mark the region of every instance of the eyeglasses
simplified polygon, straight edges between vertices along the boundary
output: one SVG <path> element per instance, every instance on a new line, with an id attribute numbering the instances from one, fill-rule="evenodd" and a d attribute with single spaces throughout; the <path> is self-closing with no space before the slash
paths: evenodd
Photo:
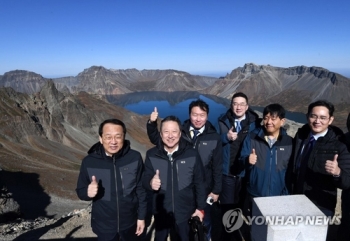
<path id="1" fill-rule="evenodd" d="M 248 105 L 245 103 L 233 103 L 231 104 L 235 107 L 244 107 Z"/>
<path id="2" fill-rule="evenodd" d="M 116 136 L 106 135 L 108 136 L 103 136 L 103 139 L 106 141 L 113 141 L 111 140 L 117 141 L 122 139 L 124 137 L 121 135 L 114 135 Z"/>
<path id="3" fill-rule="evenodd" d="M 314 114 L 310 114 L 309 117 L 310 119 L 314 121 L 319 120 L 323 123 L 329 120 L 330 118 L 331 117 L 322 116 L 318 116 Z"/>

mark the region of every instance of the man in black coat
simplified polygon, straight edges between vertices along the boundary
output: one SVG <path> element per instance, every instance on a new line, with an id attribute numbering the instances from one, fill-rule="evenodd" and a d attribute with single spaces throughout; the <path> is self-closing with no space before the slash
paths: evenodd
<path id="1" fill-rule="evenodd" d="M 212 204 L 218 201 L 219 195 L 221 191 L 222 181 L 222 145 L 220 136 L 216 131 L 215 127 L 208 121 L 209 107 L 207 103 L 199 99 L 190 103 L 189 108 L 189 114 L 190 118 L 184 122 L 181 128 L 181 138 L 193 147 L 192 148 L 198 151 L 204 168 L 204 184 L 206 191 L 206 195 L 205 199 L 211 204 L 206 204 L 204 223 L 207 229 L 207 235 L 208 239 L 216 240 L 215 237 L 211 237 L 211 229 L 213 221 L 212 215 Z M 158 112 L 156 108 L 151 114 L 147 126 L 147 132 L 151 142 L 156 145 L 159 143 L 160 137 L 157 125 Z"/>
<path id="2" fill-rule="evenodd" d="M 99 138 L 100 142 L 96 143 L 89 151 L 87 156 L 83 159 L 78 179 L 76 191 L 79 198 L 86 201 L 92 201 L 91 225 L 93 231 L 98 237 L 98 241 L 115 241 L 119 240 L 132 241 L 140 240 L 145 228 L 145 221 L 147 205 L 146 198 L 146 192 L 142 185 L 141 179 L 143 170 L 143 161 L 140 153 L 134 150 L 130 149 L 130 142 L 125 140 L 126 128 L 122 121 L 115 119 L 109 119 L 100 124 L 99 131 Z"/>
<path id="3" fill-rule="evenodd" d="M 337 199 L 337 188 L 345 189 L 350 187 L 350 155 L 345 145 L 338 138 L 343 134 L 340 129 L 331 125 L 334 119 L 334 107 L 332 103 L 324 100 L 320 100 L 309 104 L 307 115 L 308 123 L 298 130 L 294 139 L 293 161 L 289 169 L 289 173 L 292 173 L 292 180 L 293 194 L 304 194 L 327 216 L 334 216 Z"/>
<path id="4" fill-rule="evenodd" d="M 160 130 L 161 142 L 155 147 L 147 151 L 145 162 L 145 171 L 143 179 L 143 186 L 148 190 L 153 190 L 153 210 L 155 222 L 155 240 L 164 241 L 171 231 L 175 231 L 181 241 L 189 241 L 190 231 L 189 221 L 192 216 L 197 216 L 202 220 L 205 214 L 204 210 L 205 206 L 205 197 L 206 197 L 203 174 L 203 169 L 201 161 L 197 151 L 193 149 L 191 145 L 181 138 L 181 124 L 179 119 L 174 116 L 168 116 L 162 120 Z"/>

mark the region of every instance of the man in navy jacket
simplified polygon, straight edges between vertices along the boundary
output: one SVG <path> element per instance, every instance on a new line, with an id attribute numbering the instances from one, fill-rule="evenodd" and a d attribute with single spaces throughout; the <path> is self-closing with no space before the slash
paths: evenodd
<path id="1" fill-rule="evenodd" d="M 93 232 L 97 234 L 99 241 L 116 241 L 121 239 L 127 241 L 139 240 L 144 230 L 147 205 L 146 200 L 146 192 L 142 185 L 141 179 L 143 170 L 143 161 L 139 152 L 130 149 L 130 142 L 125 140 L 126 128 L 122 121 L 115 119 L 104 120 L 99 127 L 99 135 L 100 142 L 96 143 L 89 151 L 87 156 L 83 159 L 78 179 L 76 191 L 79 198 L 86 201 L 92 201 L 91 225 Z"/>
<path id="2" fill-rule="evenodd" d="M 219 127 L 218 130 L 221 137 L 223 148 L 223 165 L 222 190 L 220 194 L 220 200 L 221 216 L 223 217 L 227 211 L 237 208 L 242 208 L 243 203 L 246 193 L 244 179 L 240 175 L 242 174 L 240 168 L 239 162 L 240 152 L 242 147 L 243 141 L 248 134 L 260 125 L 261 120 L 253 110 L 249 108 L 248 98 L 243 92 L 237 92 L 232 96 L 230 108 L 218 118 L 218 123 Z M 238 231 L 229 233 L 226 231 L 226 227 L 223 226 L 220 240 L 231 240 L 235 235 L 238 239 Z"/>
<path id="3" fill-rule="evenodd" d="M 262 197 L 284 195 L 288 194 L 285 181 L 285 177 L 289 161 L 290 161 L 292 152 L 292 137 L 288 136 L 283 126 L 285 121 L 285 110 L 280 104 L 270 104 L 263 109 L 263 126 L 259 127 L 249 134 L 244 140 L 240 159 L 241 165 L 245 167 L 245 174 L 247 177 L 247 197 L 245 203 L 245 211 L 247 215 L 251 214 L 252 197 Z"/>

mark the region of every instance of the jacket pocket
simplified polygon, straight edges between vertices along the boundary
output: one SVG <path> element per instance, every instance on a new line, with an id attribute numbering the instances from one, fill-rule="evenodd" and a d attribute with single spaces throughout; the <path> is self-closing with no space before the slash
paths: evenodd
<path id="1" fill-rule="evenodd" d="M 179 191 L 183 189 L 192 184 L 193 180 L 194 170 L 195 159 L 193 158 L 184 158 L 186 159 L 181 159 L 176 161 L 177 174 L 178 182 L 178 187 Z"/>
<path id="2" fill-rule="evenodd" d="M 136 161 L 121 167 L 119 167 L 119 171 L 121 176 L 121 183 L 124 197 L 131 194 L 136 187 L 137 183 L 137 177 L 138 165 L 138 161 Z"/>

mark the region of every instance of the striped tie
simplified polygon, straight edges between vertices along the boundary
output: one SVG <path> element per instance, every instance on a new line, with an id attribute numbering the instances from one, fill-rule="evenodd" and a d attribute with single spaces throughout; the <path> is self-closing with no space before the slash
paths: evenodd
<path id="1" fill-rule="evenodd" d="M 195 141 L 197 137 L 200 132 L 199 130 L 194 129 L 192 130 L 193 132 L 193 138 L 192 136 L 193 141 Z"/>
<path id="2" fill-rule="evenodd" d="M 240 120 L 239 122 L 238 120 L 234 122 L 236 122 L 236 131 L 237 133 L 240 132 L 241 128 Z"/>

